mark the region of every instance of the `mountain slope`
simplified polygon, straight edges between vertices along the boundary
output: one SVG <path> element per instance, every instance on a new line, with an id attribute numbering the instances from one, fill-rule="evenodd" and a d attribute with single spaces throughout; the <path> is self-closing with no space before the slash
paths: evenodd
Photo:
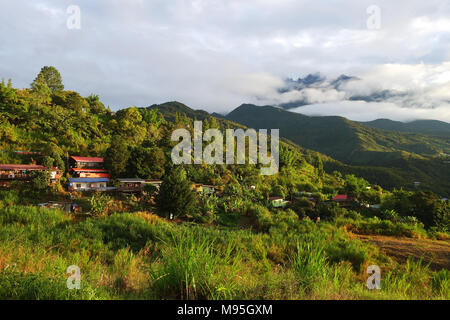
<path id="1" fill-rule="evenodd" d="M 228 119 L 256 129 L 265 128 L 280 128 L 280 137 L 284 137 L 303 147 L 321 152 L 339 161 L 328 161 L 324 164 L 327 170 L 336 170 L 346 173 L 354 173 L 364 177 L 370 181 L 389 188 L 398 187 L 411 188 L 416 180 L 436 192 L 447 196 L 450 192 L 450 173 L 447 161 L 443 155 L 450 153 L 450 145 L 448 137 L 439 137 L 413 133 L 384 130 L 372 127 L 340 117 L 311 117 L 269 106 L 258 106 L 245 104 L 239 107 L 227 115 Z"/>
<path id="2" fill-rule="evenodd" d="M 450 153 L 450 140 L 442 138 L 410 133 L 388 131 L 370 127 L 358 122 L 351 121 L 345 118 L 336 116 L 312 117 L 269 106 L 258 106 L 245 104 L 239 107 L 228 114 L 227 118 L 253 128 L 279 128 L 281 136 L 285 137 L 300 145 L 326 154 L 338 160 L 353 164 L 365 164 L 373 162 L 373 158 L 377 158 L 374 164 L 390 163 L 394 160 L 406 157 L 420 158 L 445 153 Z"/>
<path id="3" fill-rule="evenodd" d="M 417 133 L 435 135 L 446 137 L 450 140 L 450 124 L 442 121 L 434 120 L 418 120 L 406 123 L 387 119 L 378 119 L 373 121 L 367 122 L 362 122 L 364 125 L 376 128 L 395 131 Z"/>

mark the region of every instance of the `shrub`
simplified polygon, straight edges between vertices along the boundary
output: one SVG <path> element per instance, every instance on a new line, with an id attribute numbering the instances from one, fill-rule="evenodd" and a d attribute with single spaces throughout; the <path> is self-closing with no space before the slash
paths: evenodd
<path id="1" fill-rule="evenodd" d="M 365 263 L 369 259 L 369 254 L 367 250 L 359 240 L 351 240 L 342 239 L 335 241 L 331 242 L 327 245 L 325 250 L 328 258 L 330 262 L 337 263 L 344 261 L 349 261 L 352 265 L 354 270 L 358 272 L 360 271 L 361 265 Z"/>

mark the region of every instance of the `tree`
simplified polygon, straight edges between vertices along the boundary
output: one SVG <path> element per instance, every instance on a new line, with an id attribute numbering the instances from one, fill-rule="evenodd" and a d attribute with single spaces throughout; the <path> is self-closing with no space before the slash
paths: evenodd
<path id="1" fill-rule="evenodd" d="M 280 165 L 281 167 L 288 166 L 292 166 L 293 164 L 297 159 L 297 153 L 294 151 L 289 149 L 289 148 L 282 145 L 281 144 L 279 151 L 279 155 Z"/>
<path id="2" fill-rule="evenodd" d="M 420 191 L 415 193 L 411 200 L 414 206 L 414 215 L 427 227 L 431 226 L 436 225 L 436 219 L 440 214 L 442 207 L 440 199 L 433 193 L 429 191 Z"/>
<path id="3" fill-rule="evenodd" d="M 86 100 L 86 99 L 76 92 L 70 91 L 68 91 L 64 93 L 64 107 L 73 110 L 78 113 L 84 112 L 89 108 L 89 104 Z"/>
<path id="4" fill-rule="evenodd" d="M 44 83 L 51 91 L 52 92 L 62 91 L 64 88 L 64 84 L 63 86 L 61 76 L 59 72 L 55 67 L 51 66 L 44 66 L 31 85 L 31 87 L 34 91 L 34 89 L 38 83 Z"/>
<path id="5" fill-rule="evenodd" d="M 128 168 L 127 172 L 132 176 L 142 178 L 161 178 L 164 173 L 164 168 L 166 161 L 164 153 L 161 149 L 157 147 L 147 148 L 141 146 L 134 148 L 131 152 L 130 159 L 128 163 Z"/>
<path id="6" fill-rule="evenodd" d="M 186 173 L 182 167 L 177 167 L 170 172 L 163 180 L 158 194 L 156 198 L 156 203 L 161 213 L 167 217 L 172 214 L 176 217 L 180 217 L 185 216 L 194 210 L 195 198 L 194 191 L 191 190 L 191 183 L 186 178 Z"/>
<path id="7" fill-rule="evenodd" d="M 314 166 L 316 167 L 317 171 L 317 175 L 321 178 L 323 178 L 325 174 L 324 168 L 323 167 L 323 163 L 321 157 L 317 155 Z"/>
<path id="8" fill-rule="evenodd" d="M 359 197 L 363 191 L 365 191 L 369 184 L 365 179 L 356 177 L 356 176 L 352 174 L 350 175 L 346 175 L 345 178 L 345 182 L 344 189 L 346 193 L 350 196 L 355 197 Z"/>
<path id="9" fill-rule="evenodd" d="M 38 171 L 32 171 L 30 174 L 30 182 L 33 189 L 42 190 L 46 189 L 49 186 L 51 177 L 50 171 L 46 170 L 40 170 Z"/>
<path id="10" fill-rule="evenodd" d="M 51 100 L 51 95 L 52 93 L 50 89 L 45 82 L 44 76 L 41 74 L 39 74 L 32 84 L 31 87 L 32 96 L 38 104 L 50 104 Z"/>
<path id="11" fill-rule="evenodd" d="M 136 145 L 140 145 L 145 138 L 146 128 L 142 124 L 142 116 L 137 107 L 129 107 L 131 108 L 123 109 L 119 110 L 116 114 L 117 121 L 118 123 L 117 130 L 122 136 L 128 140 L 132 141 Z"/>
<path id="12" fill-rule="evenodd" d="M 44 156 L 42 159 L 42 164 L 43 166 L 48 168 L 50 171 L 52 168 L 54 163 L 54 159 L 48 156 Z"/>
<path id="13" fill-rule="evenodd" d="M 86 98 L 87 103 L 88 101 L 90 111 L 91 113 L 101 115 L 99 114 L 104 114 L 106 111 L 104 104 L 101 102 L 98 95 L 91 94 L 91 95 Z"/>
<path id="14" fill-rule="evenodd" d="M 91 213 L 94 215 L 101 215 L 105 214 L 109 203 L 112 201 L 112 198 L 104 193 L 97 192 L 93 194 L 89 200 L 89 202 L 91 206 Z"/>
<path id="15" fill-rule="evenodd" d="M 112 137 L 112 142 L 110 146 L 106 151 L 104 163 L 107 170 L 108 169 L 110 173 L 113 177 L 119 177 L 126 172 L 127 165 L 129 158 L 129 153 L 126 141 L 117 136 Z"/>

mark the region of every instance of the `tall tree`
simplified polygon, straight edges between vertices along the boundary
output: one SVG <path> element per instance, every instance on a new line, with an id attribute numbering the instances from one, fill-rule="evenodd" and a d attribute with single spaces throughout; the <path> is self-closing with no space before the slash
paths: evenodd
<path id="1" fill-rule="evenodd" d="M 171 213 L 176 217 L 184 216 L 192 211 L 195 203 L 195 196 L 194 191 L 191 190 L 191 183 L 187 180 L 185 170 L 181 167 L 177 167 L 170 172 L 163 180 L 158 194 L 156 198 L 156 202 L 160 212 L 166 216 L 170 216 Z"/>
<path id="2" fill-rule="evenodd" d="M 129 153 L 126 141 L 124 141 L 120 136 L 115 136 L 112 140 L 110 147 L 106 150 L 105 159 L 105 166 L 110 172 L 113 177 L 121 177 L 126 171 L 128 161 L 129 157 Z"/>
<path id="3" fill-rule="evenodd" d="M 59 72 L 55 67 L 51 66 L 44 66 L 36 78 L 31 85 L 31 87 L 33 90 L 37 83 L 43 81 L 46 85 L 52 92 L 61 91 L 64 89 L 64 85 L 62 84 L 62 80 L 61 76 Z"/>
<path id="4" fill-rule="evenodd" d="M 127 171 L 130 176 L 142 178 L 160 178 L 164 173 L 164 168 L 166 161 L 164 153 L 161 149 L 157 147 L 147 148 L 140 146 L 133 149 L 130 154 L 131 154 L 130 159 L 128 163 L 128 169 Z"/>

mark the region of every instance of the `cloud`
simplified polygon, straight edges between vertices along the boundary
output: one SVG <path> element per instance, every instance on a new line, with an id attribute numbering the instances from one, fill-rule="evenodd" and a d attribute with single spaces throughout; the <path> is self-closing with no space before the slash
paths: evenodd
<path id="1" fill-rule="evenodd" d="M 275 104 L 282 105 L 291 104 L 291 106 L 300 105 L 308 105 L 294 110 L 302 113 L 320 115 L 342 115 L 354 120 L 374 120 L 378 117 L 393 118 L 400 120 L 418 119 L 423 117 L 428 119 L 432 118 L 447 121 L 450 110 L 450 61 L 435 65 L 417 64 L 388 64 L 373 66 L 356 78 L 338 78 L 337 80 L 321 79 L 311 84 L 296 86 L 287 81 L 287 93 L 283 89 L 278 97 L 271 97 Z M 305 79 L 301 79 L 293 84 L 303 83 Z"/>
<path id="2" fill-rule="evenodd" d="M 289 111 L 298 112 L 306 115 L 317 116 L 338 115 L 357 121 L 369 121 L 384 118 L 388 118 L 392 120 L 405 121 L 411 121 L 419 119 L 439 119 L 443 121 L 450 122 L 450 104 L 444 104 L 436 108 L 403 108 L 393 103 L 385 102 L 345 101 L 340 102 L 321 104 L 315 104 L 297 108 Z"/>
<path id="3" fill-rule="evenodd" d="M 445 101 L 447 97 L 447 67 L 444 62 L 450 61 L 449 2 L 444 0 L 377 1 L 381 11 L 381 30 L 367 30 L 367 7 L 373 4 L 370 0 L 355 1 L 323 2 L 304 0 L 250 0 L 176 0 L 132 1 L 106 0 L 58 0 L 5 0 L 0 2 L 0 77 L 11 78 L 16 86 L 27 87 L 43 65 L 53 65 L 59 69 L 67 89 L 77 90 L 84 95 L 99 94 L 102 100 L 114 110 L 133 105 L 144 106 L 176 99 L 193 107 L 218 112 L 230 111 L 242 103 L 282 103 L 301 98 L 308 103 L 324 103 L 347 100 L 349 94 L 375 92 L 384 88 L 408 92 L 408 100 L 388 101 L 398 106 L 409 100 L 410 105 L 438 107 L 433 101 Z M 354 82 L 346 89 L 323 86 L 298 92 L 277 92 L 286 77 L 294 78 L 319 71 L 331 79 L 343 73 L 360 77 L 364 82 Z M 70 30 L 66 28 L 67 6 L 77 4 L 81 10 L 81 30 Z"/>

